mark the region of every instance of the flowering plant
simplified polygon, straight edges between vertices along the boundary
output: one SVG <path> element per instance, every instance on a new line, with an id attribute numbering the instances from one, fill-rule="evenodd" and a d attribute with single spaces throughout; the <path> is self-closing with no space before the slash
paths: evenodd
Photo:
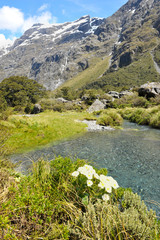
<path id="1" fill-rule="evenodd" d="M 119 186 L 116 180 L 114 179 L 110 176 L 106 176 L 102 174 L 98 175 L 93 167 L 89 165 L 86 164 L 82 167 L 80 167 L 70 175 L 77 178 L 79 177 L 83 178 L 83 181 L 84 183 L 85 181 L 85 185 L 84 188 L 86 186 L 93 190 L 93 187 L 96 191 L 96 195 L 98 193 L 100 194 L 101 192 L 101 196 L 104 201 L 108 201 L 110 199 L 110 195 L 108 194 L 111 194 L 113 189 L 117 189 Z M 82 177 L 86 177 L 84 178 Z"/>

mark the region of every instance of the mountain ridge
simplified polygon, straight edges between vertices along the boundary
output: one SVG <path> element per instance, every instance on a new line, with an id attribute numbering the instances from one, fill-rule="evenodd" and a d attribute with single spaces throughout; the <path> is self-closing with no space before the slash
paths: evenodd
<path id="1" fill-rule="evenodd" d="M 76 21 L 50 25 L 36 24 L 26 31 L 20 38 L 16 40 L 12 46 L 8 48 L 6 53 L 0 50 L 0 81 L 12 75 L 24 75 L 35 80 L 44 85 L 48 89 L 52 91 L 67 81 L 73 78 L 90 67 L 93 63 L 93 59 L 97 58 L 97 63 L 101 59 L 111 56 L 110 65 L 106 64 L 106 73 L 102 72 L 99 77 L 101 79 L 101 74 L 105 75 L 109 72 L 113 72 L 128 66 L 133 62 L 138 60 L 147 51 L 153 51 L 153 57 L 155 48 L 159 49 L 160 20 L 159 16 L 160 0 L 130 0 L 121 7 L 118 11 L 108 18 L 91 18 L 87 15 L 82 17 Z"/>

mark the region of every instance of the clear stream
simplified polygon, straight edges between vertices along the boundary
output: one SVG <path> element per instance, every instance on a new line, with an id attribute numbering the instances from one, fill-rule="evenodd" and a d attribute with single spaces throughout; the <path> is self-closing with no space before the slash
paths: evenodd
<path id="1" fill-rule="evenodd" d="M 30 166 L 31 160 L 36 160 L 42 156 L 50 160 L 51 159 L 58 155 L 64 156 L 68 156 L 74 159 L 76 158 L 87 159 L 93 162 L 95 166 L 108 168 L 108 174 L 115 178 L 121 187 L 130 187 L 133 191 L 138 193 L 148 206 L 155 210 L 160 217 L 160 130 L 155 129 L 145 126 L 140 126 L 136 124 L 125 121 L 123 130 L 114 130 L 91 132 L 86 132 L 83 136 L 67 141 L 44 147 L 40 150 L 36 150 L 28 153 L 29 154 L 14 155 L 10 158 L 14 162 L 21 161 L 20 170 L 24 171 Z"/>

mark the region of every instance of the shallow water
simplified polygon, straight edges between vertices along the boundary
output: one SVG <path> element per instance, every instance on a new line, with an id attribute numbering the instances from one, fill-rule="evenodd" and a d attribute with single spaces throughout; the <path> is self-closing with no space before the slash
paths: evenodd
<path id="1" fill-rule="evenodd" d="M 104 167 L 108 169 L 108 174 L 115 178 L 121 187 L 131 187 L 133 191 L 139 193 L 148 206 L 156 210 L 157 213 L 160 217 L 160 204 L 158 208 L 156 204 L 151 204 L 151 201 L 160 202 L 160 130 L 152 129 L 145 126 L 139 126 L 136 124 L 128 122 L 124 122 L 124 130 L 119 130 L 95 132 L 88 132 L 82 136 L 76 139 L 62 142 L 58 144 L 43 148 L 43 149 L 31 152 L 27 154 L 11 156 L 12 161 L 16 162 L 20 160 L 22 161 L 21 170 L 25 170 L 30 165 L 31 159 L 35 160 L 42 156 L 52 159 L 57 155 L 68 156 L 72 158 L 77 158 L 87 159 L 94 162 L 95 165 L 99 167 Z"/>

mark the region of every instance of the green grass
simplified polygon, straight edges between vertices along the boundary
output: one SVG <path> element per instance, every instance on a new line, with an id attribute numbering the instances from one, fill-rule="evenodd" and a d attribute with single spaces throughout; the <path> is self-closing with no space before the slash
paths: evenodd
<path id="1" fill-rule="evenodd" d="M 119 112 L 123 118 L 132 121 L 130 122 L 135 122 L 141 125 L 148 125 L 152 127 L 160 129 L 160 106 L 154 106 L 156 107 L 151 107 L 146 109 L 142 108 L 127 108 L 119 110 Z"/>
<path id="2" fill-rule="evenodd" d="M 90 64 L 89 68 L 88 68 L 63 84 L 61 87 L 70 87 L 74 89 L 78 89 L 84 87 L 85 85 L 90 83 L 96 80 L 97 79 L 108 69 L 109 65 L 109 57 L 104 58 L 106 59 L 97 58 L 93 57 L 95 58 L 92 58 L 92 62 Z"/>
<path id="3" fill-rule="evenodd" d="M 118 110 L 112 109 L 107 110 L 109 109 L 105 110 L 104 110 L 97 120 L 97 123 L 104 126 L 113 126 L 111 127 L 117 126 L 121 126 L 123 122 L 123 120 L 121 116 L 117 111 Z"/>
<path id="4" fill-rule="evenodd" d="M 87 89 L 92 88 L 102 88 L 105 92 L 112 90 L 120 91 L 124 89 L 129 89 L 133 87 L 139 86 L 149 81 L 150 82 L 159 82 L 160 80 L 160 76 L 157 72 L 154 66 L 154 64 L 151 56 L 149 52 L 140 57 L 137 61 L 135 61 L 128 66 L 121 68 L 116 71 L 112 72 L 108 72 L 102 77 L 100 79 L 93 82 L 85 86 Z"/>
<path id="5" fill-rule="evenodd" d="M 86 125 L 83 123 L 76 121 L 82 119 L 88 116 L 88 113 L 83 112 L 66 112 L 62 113 L 54 112 L 48 112 L 50 111 L 29 117 L 13 115 L 9 118 L 8 122 L 1 121 L 0 124 L 3 128 L 7 128 L 9 132 L 9 136 L 5 142 L 5 147 L 9 154 L 18 152 L 22 152 L 28 150 L 45 145 L 47 144 L 76 136 L 86 131 L 85 129 Z"/>

